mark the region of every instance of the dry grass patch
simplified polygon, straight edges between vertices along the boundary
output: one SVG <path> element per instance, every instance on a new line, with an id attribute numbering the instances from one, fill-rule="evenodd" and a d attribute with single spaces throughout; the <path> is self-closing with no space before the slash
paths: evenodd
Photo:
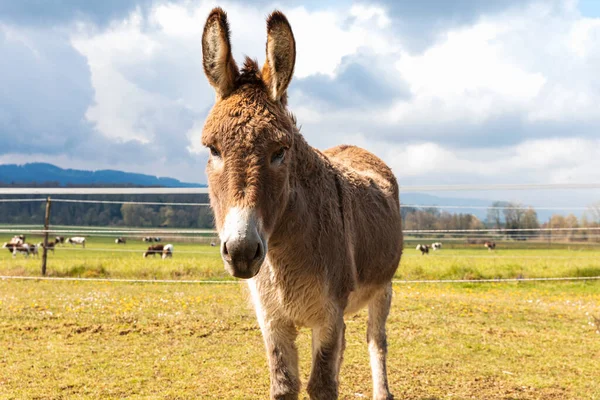
<path id="1" fill-rule="evenodd" d="M 267 398 L 268 375 L 261 336 L 243 285 L 184 285 L 0 281 L 0 387 L 0 398 L 195 398 L 234 399 Z M 393 306 L 389 321 L 389 376 L 395 397 L 409 399 L 593 399 L 600 396 L 597 375 L 600 362 L 600 338 L 592 316 L 600 314 L 600 283 L 546 283 L 540 284 L 396 286 Z M 365 337 L 366 315 L 363 311 L 347 320 L 347 348 L 341 379 L 341 398 L 370 398 L 371 382 Z M 308 330 L 302 330 L 299 339 L 303 383 L 308 380 L 310 337 Z"/>

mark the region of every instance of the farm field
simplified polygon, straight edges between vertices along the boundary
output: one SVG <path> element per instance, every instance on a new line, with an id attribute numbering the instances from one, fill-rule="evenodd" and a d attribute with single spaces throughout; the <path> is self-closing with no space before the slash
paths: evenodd
<path id="1" fill-rule="evenodd" d="M 243 399 L 266 398 L 268 393 L 268 376 L 260 331 L 248 303 L 245 285 L 137 284 L 94 282 L 5 281 L 0 282 L 0 399 L 45 398 L 186 398 Z M 577 282 L 573 283 L 449 285 L 396 285 L 393 307 L 388 323 L 390 384 L 398 399 L 599 399 L 600 389 L 597 380 L 600 357 L 600 328 L 592 316 L 600 314 L 600 284 Z M 364 311 L 347 320 L 347 348 L 341 376 L 341 398 L 370 398 L 370 372 L 365 339 L 366 315 Z M 299 337 L 303 383 L 307 381 L 310 353 L 310 332 L 303 328 Z"/>
<path id="2" fill-rule="evenodd" d="M 0 279 L 0 393 L 0 398 L 82 398 L 253 399 L 268 397 L 268 374 L 261 336 L 244 284 L 134 283 L 75 281 L 27 281 Z M 395 295 L 389 322 L 389 375 L 391 388 L 397 399 L 600 399 L 600 386 L 597 382 L 600 348 L 600 287 L 598 281 L 544 282 L 445 284 L 399 283 L 394 286 Z M 492 253 L 477 246 L 454 246 L 422 257 L 409 242 L 396 278 L 400 280 L 551 277 L 600 275 L 600 250 L 591 246 L 558 246 L 551 250 L 501 247 Z M 130 240 L 125 246 L 114 244 L 114 238 L 90 238 L 85 250 L 65 245 L 48 256 L 48 275 L 56 277 L 88 277 L 146 279 L 232 280 L 224 271 L 217 248 L 206 245 L 175 242 L 174 259 L 143 259 L 141 254 L 149 244 Z M 347 347 L 341 374 L 340 397 L 346 399 L 371 398 L 371 377 L 365 338 L 366 312 L 347 318 Z M 39 276 L 40 260 L 0 252 L 0 275 Z M 303 384 L 308 380 L 310 360 L 310 331 L 301 329 L 299 343 Z"/>
<path id="3" fill-rule="evenodd" d="M 533 248 L 524 247 L 522 243 L 501 242 L 495 251 L 488 251 L 480 245 L 467 245 L 460 243 L 445 244 L 448 248 L 422 256 L 413 246 L 413 241 L 406 241 L 402 261 L 395 278 L 402 280 L 443 279 L 494 279 L 499 278 L 576 277 L 600 276 L 600 245 L 564 244 L 554 244 L 551 249 L 540 247 L 544 244 L 525 244 Z M 218 248 L 196 243 L 171 241 L 166 237 L 161 243 L 174 243 L 174 258 L 165 260 L 152 257 L 145 259 L 141 256 L 150 244 L 131 239 L 124 245 L 116 245 L 112 237 L 89 237 L 85 249 L 67 244 L 57 246 L 56 251 L 48 255 L 48 276 L 67 277 L 146 279 L 178 279 L 233 280 L 223 267 Z M 14 258 L 9 251 L 1 250 L 0 255 L 0 275 L 15 275 L 36 276 L 40 274 L 41 259 L 32 256 L 25 259 L 21 254 Z M 42 237 L 30 236 L 27 241 L 33 243 L 42 242 Z M 11 235 L 0 236 L 0 243 L 8 241 Z"/>

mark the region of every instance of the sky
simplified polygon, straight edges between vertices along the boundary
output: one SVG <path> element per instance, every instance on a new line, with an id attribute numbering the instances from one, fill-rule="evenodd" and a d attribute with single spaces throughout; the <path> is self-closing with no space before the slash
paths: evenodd
<path id="1" fill-rule="evenodd" d="M 298 46 L 295 75 L 289 89 L 289 103 L 309 144 L 322 149 L 342 143 L 360 145 L 377 154 L 391 166 L 403 185 L 502 183 L 600 183 L 600 2 L 595 0 L 465 0 L 449 2 L 445 0 L 352 2 L 346 1 L 259 1 L 255 2 L 171 0 L 48 0 L 0 0 L 0 163 L 50 162 L 62 167 L 86 169 L 116 169 L 172 177 L 191 182 L 205 182 L 206 150 L 199 144 L 204 120 L 214 102 L 214 93 L 203 73 L 201 62 L 201 32 L 209 10 L 218 5 L 227 11 L 232 31 L 232 48 L 239 65 L 246 54 L 263 64 L 266 38 L 265 18 L 274 8 L 284 11 L 292 26 Z"/>

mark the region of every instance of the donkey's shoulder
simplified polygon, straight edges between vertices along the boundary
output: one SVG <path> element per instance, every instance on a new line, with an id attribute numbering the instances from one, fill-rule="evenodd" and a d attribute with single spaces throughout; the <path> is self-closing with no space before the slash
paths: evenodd
<path id="1" fill-rule="evenodd" d="M 374 182 L 382 189 L 386 189 L 398 193 L 398 187 L 396 179 L 391 169 L 379 158 L 370 152 L 357 146 L 347 145 L 340 145 L 335 147 L 328 149 L 323 152 L 337 169 L 342 176 L 346 178 L 355 185 L 359 185 L 366 184 L 370 187 Z"/>

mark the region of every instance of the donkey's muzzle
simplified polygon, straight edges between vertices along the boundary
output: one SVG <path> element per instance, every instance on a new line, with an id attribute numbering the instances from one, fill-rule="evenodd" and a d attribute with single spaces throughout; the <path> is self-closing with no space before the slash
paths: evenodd
<path id="1" fill-rule="evenodd" d="M 258 273 L 265 258 L 265 249 L 261 239 L 256 233 L 256 237 L 246 238 L 239 240 L 231 240 L 222 243 L 221 250 L 222 257 L 225 262 L 226 268 L 230 274 L 237 278 L 248 279 L 253 277 Z"/>

